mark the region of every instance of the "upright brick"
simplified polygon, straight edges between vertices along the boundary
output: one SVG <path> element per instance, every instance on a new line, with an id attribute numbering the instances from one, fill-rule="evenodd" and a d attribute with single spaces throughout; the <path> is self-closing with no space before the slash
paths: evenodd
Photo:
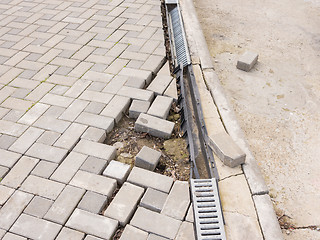
<path id="1" fill-rule="evenodd" d="M 143 146 L 143 147 L 136 156 L 135 159 L 135 166 L 146 169 L 152 171 L 155 169 L 160 159 L 161 155 L 161 153 L 157 151 L 146 146 Z"/>

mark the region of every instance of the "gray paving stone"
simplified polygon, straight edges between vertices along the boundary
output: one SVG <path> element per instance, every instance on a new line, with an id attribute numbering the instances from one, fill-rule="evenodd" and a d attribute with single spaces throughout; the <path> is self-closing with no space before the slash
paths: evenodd
<path id="1" fill-rule="evenodd" d="M 53 203 L 53 201 L 48 199 L 37 196 L 36 195 L 24 210 L 24 213 L 40 218 L 43 218 L 44 216 L 50 208 Z"/>
<path id="2" fill-rule="evenodd" d="M 162 210 L 161 213 L 162 214 L 172 217 L 179 220 L 183 220 L 187 212 L 190 202 L 189 186 L 188 182 L 184 181 L 180 181 L 176 180 L 169 194 Z"/>
<path id="3" fill-rule="evenodd" d="M 31 147 L 26 153 L 26 155 L 37 158 L 45 160 L 56 163 L 61 163 L 61 162 L 66 156 L 68 152 L 68 150 L 56 147 L 50 146 L 40 143 L 36 143 L 31 146 Z"/>
<path id="4" fill-rule="evenodd" d="M 121 119 L 123 115 L 127 110 L 129 106 L 131 101 L 130 98 L 116 95 L 109 103 L 100 114 L 114 119 L 117 124 Z"/>
<path id="5" fill-rule="evenodd" d="M 106 130 L 107 133 L 111 131 L 113 131 L 112 130 L 114 126 L 114 119 L 112 118 L 94 114 L 89 113 L 85 112 L 83 112 L 77 117 L 76 122 L 81 123 L 86 125 L 95 127 Z"/>
<path id="6" fill-rule="evenodd" d="M 0 229 L 0 238 L 1 238 L 5 235 L 6 231 L 2 229 Z"/>
<path id="7" fill-rule="evenodd" d="M 171 76 L 161 75 L 157 75 L 156 77 L 150 84 L 147 88 L 147 90 L 152 91 L 157 95 L 162 95 L 165 91 L 171 82 L 173 78 Z"/>
<path id="8" fill-rule="evenodd" d="M 174 239 L 178 232 L 181 223 L 182 222 L 175 219 L 169 217 L 149 210 L 141 207 L 140 206 L 137 210 L 130 223 L 132 225 L 147 232 L 156 234 L 170 239 Z"/>
<path id="9" fill-rule="evenodd" d="M 87 191 L 83 197 L 78 205 L 78 208 L 92 213 L 98 214 L 101 212 L 105 205 L 107 201 L 107 197 L 103 195 L 94 192 L 88 191 Z"/>
<path id="10" fill-rule="evenodd" d="M 120 240 L 147 240 L 148 234 L 148 233 L 139 229 L 128 224 L 127 224 L 120 238 Z"/>
<path id="11" fill-rule="evenodd" d="M 65 227 L 63 227 L 58 236 L 57 236 L 55 240 L 82 240 L 84 238 L 85 234 L 81 232 Z"/>
<path id="12" fill-rule="evenodd" d="M 174 128 L 174 123 L 169 121 L 152 116 L 147 114 L 141 113 L 135 123 L 135 131 L 140 132 L 145 132 L 153 136 L 161 138 L 168 139 L 170 138 Z"/>
<path id="13" fill-rule="evenodd" d="M 87 158 L 89 156 L 79 153 L 75 152 L 71 152 L 66 158 L 59 166 L 50 178 L 50 179 L 64 183 L 69 183 L 72 178 L 76 173 Z"/>
<path id="14" fill-rule="evenodd" d="M 119 76 L 117 75 L 111 80 L 103 90 L 103 92 L 111 93 L 113 94 L 117 94 L 118 92 L 123 86 L 127 80 L 129 78 L 126 76 Z"/>
<path id="15" fill-rule="evenodd" d="M 253 52 L 247 51 L 242 55 L 241 55 L 238 61 L 237 62 L 237 66 L 235 66 L 239 69 L 247 72 L 251 70 L 256 63 L 258 59 L 258 54 Z"/>
<path id="16" fill-rule="evenodd" d="M 42 160 L 36 165 L 36 166 L 31 173 L 33 175 L 35 175 L 39 177 L 45 178 L 49 178 L 58 166 L 58 164 Z"/>
<path id="17" fill-rule="evenodd" d="M 9 151 L 1 149 L 0 150 L 0 165 L 10 168 L 16 163 L 21 156 L 21 154 L 16 153 Z"/>
<path id="18" fill-rule="evenodd" d="M 106 160 L 90 156 L 89 156 L 83 164 L 80 169 L 85 171 L 93 173 L 98 174 L 100 175 L 107 165 L 108 163 Z"/>
<path id="19" fill-rule="evenodd" d="M 7 232 L 2 239 L 3 240 L 27 240 L 27 238 L 23 237 L 20 236 L 9 232 Z"/>
<path id="20" fill-rule="evenodd" d="M 98 175 L 80 170 L 76 173 L 76 174 L 72 179 L 70 183 L 71 185 L 91 191 L 105 195 L 109 197 L 111 197 L 113 193 L 117 186 L 117 184 L 116 180 L 99 175 Z"/>
<path id="21" fill-rule="evenodd" d="M 50 106 L 48 110 L 41 116 L 46 117 L 47 117 L 54 118 L 52 119 L 59 121 L 57 122 L 63 123 L 63 121 L 62 120 L 58 120 L 58 117 L 64 112 L 66 108 L 58 106 Z"/>
<path id="22" fill-rule="evenodd" d="M 81 137 L 81 139 L 84 139 L 89 140 L 94 142 L 103 143 L 105 141 L 106 137 L 106 131 L 102 129 L 93 127 L 88 127 L 86 131 L 85 131 Z"/>
<path id="23" fill-rule="evenodd" d="M 11 188 L 1 185 L 0 186 L 0 205 L 3 205 L 10 197 L 13 193 L 14 193 L 15 189 Z"/>
<path id="24" fill-rule="evenodd" d="M 145 79 L 133 77 L 129 77 L 129 78 L 125 84 L 125 86 L 141 89 L 143 89 L 144 88 L 146 83 L 145 80 Z"/>
<path id="25" fill-rule="evenodd" d="M 79 79 L 76 83 L 72 85 L 72 87 L 63 95 L 65 96 L 73 98 L 75 98 L 79 97 L 82 92 L 90 85 L 91 81 L 83 80 L 84 79 Z"/>
<path id="26" fill-rule="evenodd" d="M 40 102 L 45 104 L 57 106 L 66 108 L 73 102 L 73 98 L 66 97 L 49 93 L 47 93 L 40 101 Z"/>
<path id="27" fill-rule="evenodd" d="M 195 240 L 194 230 L 193 223 L 187 222 L 182 222 L 181 226 L 180 227 L 177 235 L 175 239 L 178 240 Z"/>
<path id="28" fill-rule="evenodd" d="M 146 146 L 143 146 L 143 147 L 136 156 L 135 159 L 135 166 L 146 169 L 152 171 L 155 169 L 159 161 L 161 156 L 161 152 L 157 151 Z"/>
<path id="29" fill-rule="evenodd" d="M 88 101 L 80 100 L 81 99 L 77 99 L 60 115 L 59 119 L 70 121 L 74 121 L 83 111 L 87 106 L 89 103 Z"/>
<path id="30" fill-rule="evenodd" d="M 175 79 L 173 80 L 172 81 L 168 87 L 165 91 L 163 95 L 169 97 L 173 98 L 174 101 L 177 102 L 178 98 L 177 86 L 176 81 Z"/>
<path id="31" fill-rule="evenodd" d="M 149 57 L 141 67 L 141 69 L 146 70 L 152 71 L 155 74 L 159 71 L 166 59 L 164 56 L 152 55 L 149 56 Z"/>
<path id="32" fill-rule="evenodd" d="M 152 75 L 152 71 L 136 69 L 127 67 L 124 67 L 119 73 L 119 75 L 128 76 L 128 77 L 133 76 L 140 78 L 145 79 L 145 80 L 147 84 L 151 81 Z"/>
<path id="33" fill-rule="evenodd" d="M 135 119 L 139 117 L 140 113 L 146 113 L 148 110 L 150 106 L 150 102 L 149 101 L 133 100 L 131 105 L 129 109 L 129 117 Z"/>
<path id="34" fill-rule="evenodd" d="M 0 148 L 6 150 L 19 138 L 7 135 L 1 135 L 0 138 Z"/>
<path id="35" fill-rule="evenodd" d="M 106 239 L 110 240 L 111 238 L 114 234 L 117 228 L 118 224 L 118 222 L 112 219 L 103 216 L 90 213 L 80 209 L 76 209 L 71 216 L 66 224 L 66 226 L 77 230 L 82 232 Z"/>
<path id="36" fill-rule="evenodd" d="M 122 163 L 114 160 L 112 160 L 103 172 L 103 175 L 117 180 L 118 184 L 121 185 L 125 182 L 130 172 L 131 166 L 127 164 Z"/>
<path id="37" fill-rule="evenodd" d="M 144 189 L 126 182 L 122 186 L 104 213 L 105 216 L 109 217 L 118 221 L 120 221 L 119 222 L 121 226 L 125 226 L 130 220 L 135 210 L 138 203 L 144 192 Z"/>
<path id="38" fill-rule="evenodd" d="M 191 203 L 188 210 L 187 214 L 185 218 L 185 222 L 186 221 L 193 223 L 194 222 L 194 218 L 193 207 L 192 203 Z"/>
<path id="39" fill-rule="evenodd" d="M 100 143 L 98 143 L 90 141 L 83 139 L 81 139 L 74 149 L 74 151 L 99 158 L 105 159 L 105 160 L 109 162 L 110 160 L 115 158 L 116 153 L 116 149 L 115 147 Z"/>
<path id="40" fill-rule="evenodd" d="M 28 150 L 31 146 L 41 135 L 44 131 L 44 130 L 38 128 L 30 127 L 10 146 L 9 150 L 15 152 L 23 154 Z"/>
<path id="41" fill-rule="evenodd" d="M 27 192 L 47 198 L 54 200 L 56 199 L 63 189 L 65 185 L 60 183 L 56 182 L 46 179 L 31 175 L 30 175 L 23 183 L 20 189 Z"/>
<path id="42" fill-rule="evenodd" d="M 101 111 L 105 108 L 106 104 L 102 103 L 94 102 L 90 102 L 87 107 L 86 107 L 84 111 L 90 113 L 97 114 L 97 115 L 101 113 Z"/>
<path id="43" fill-rule="evenodd" d="M 23 210 L 28 204 L 31 200 L 33 196 L 31 194 L 19 191 L 16 191 L 9 199 L 5 205 L 0 209 L 0 228 L 7 230 L 9 230 L 9 229 L 19 216 L 22 212 Z"/>
<path id="44" fill-rule="evenodd" d="M 9 168 L 1 166 L 0 167 L 0 179 L 3 179 L 6 174 L 8 173 L 9 169 Z"/>
<path id="45" fill-rule="evenodd" d="M 147 114 L 164 119 L 167 119 L 169 113 L 173 100 L 173 99 L 168 97 L 162 96 L 157 96 L 151 105 L 147 113 Z"/>
<path id="46" fill-rule="evenodd" d="M 123 96 L 128 97 L 134 99 L 145 101 L 149 101 L 149 102 L 153 100 L 154 94 L 152 91 L 142 89 L 132 88 L 134 87 L 123 86 L 118 92 L 117 94 Z"/>
<path id="47" fill-rule="evenodd" d="M 113 97 L 114 95 L 112 94 L 100 92 L 94 91 L 86 90 L 80 95 L 79 99 L 83 99 L 84 100 L 96 102 L 106 104 L 108 104 Z"/>
<path id="48" fill-rule="evenodd" d="M 147 190 L 140 202 L 140 206 L 153 211 L 160 213 L 163 208 L 164 205 L 167 198 L 168 194 L 160 191 L 155 190 L 151 188 L 147 188 Z"/>
<path id="49" fill-rule="evenodd" d="M 85 192 L 85 190 L 68 185 L 67 185 L 56 200 L 47 213 L 45 214 L 44 219 L 63 225 L 64 225 L 71 214 L 81 199 Z"/>
<path id="50" fill-rule="evenodd" d="M 22 214 L 14 224 L 10 230 L 11 231 L 17 234 L 22 235 L 28 238 L 34 239 L 53 240 L 58 234 L 62 226 L 48 221 L 24 214 Z"/>
<path id="51" fill-rule="evenodd" d="M 14 166 L 1 182 L 4 185 L 13 188 L 18 188 L 24 180 L 25 180 L 32 170 L 35 167 L 39 160 L 34 158 L 23 156 Z"/>
<path id="52" fill-rule="evenodd" d="M 53 117 L 47 116 L 41 116 L 33 125 L 36 127 L 42 128 L 46 130 L 53 131 L 60 133 L 62 133 L 67 129 L 70 124 L 69 122 L 62 120 L 57 119 Z"/>
<path id="53" fill-rule="evenodd" d="M 19 137 L 28 127 L 24 125 L 17 123 L 12 122 L 4 120 L 0 120 L 0 133 L 5 134 L 16 137 Z"/>
<path id="54" fill-rule="evenodd" d="M 152 172 L 151 171 L 136 167 L 133 167 L 133 168 L 127 180 L 129 182 L 142 187 L 147 188 L 149 187 L 166 193 L 170 193 L 169 192 L 173 183 L 173 179 L 167 176 Z"/>
<path id="55" fill-rule="evenodd" d="M 41 143 L 46 145 L 50 145 L 52 146 L 55 142 L 61 135 L 61 134 L 56 132 L 50 131 L 45 131 L 38 139 L 36 142 Z"/>
<path id="56" fill-rule="evenodd" d="M 54 144 L 54 146 L 66 149 L 69 151 L 74 147 L 79 140 L 81 136 L 85 131 L 87 128 L 87 126 L 85 125 L 80 124 L 76 123 L 72 123 L 69 127 Z"/>

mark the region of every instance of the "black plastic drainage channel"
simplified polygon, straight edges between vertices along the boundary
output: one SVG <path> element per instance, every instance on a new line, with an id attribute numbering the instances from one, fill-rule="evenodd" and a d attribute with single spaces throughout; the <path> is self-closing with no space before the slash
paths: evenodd
<path id="1" fill-rule="evenodd" d="M 191 63 L 178 2 L 178 0 L 166 0 L 165 3 L 170 45 L 172 56 L 172 61 L 175 66 L 175 71 L 178 85 L 180 89 L 179 103 L 181 108 L 181 128 L 187 141 L 191 165 L 190 180 L 192 201 L 193 203 L 195 235 L 197 240 L 226 240 L 224 225 L 224 221 L 219 193 L 218 184 L 219 176 L 216 168 L 212 151 L 208 144 L 208 137 L 202 111 L 199 92 L 194 75 Z"/>

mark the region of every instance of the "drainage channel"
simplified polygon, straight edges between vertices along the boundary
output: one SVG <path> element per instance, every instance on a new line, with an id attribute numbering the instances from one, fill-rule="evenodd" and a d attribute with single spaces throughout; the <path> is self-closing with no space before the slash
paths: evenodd
<path id="1" fill-rule="evenodd" d="M 194 225 L 196 238 L 197 240 L 226 239 L 224 225 L 224 221 L 219 194 L 218 184 L 219 176 L 216 167 L 212 151 L 208 144 L 208 137 L 200 101 L 200 94 L 195 79 L 192 67 L 183 25 L 182 17 L 180 11 L 178 0 L 165 0 L 166 15 L 172 60 L 175 68 L 174 73 L 176 74 L 177 82 L 180 91 L 179 102 L 181 109 L 181 129 L 187 141 L 191 164 L 190 181 L 195 223 Z"/>

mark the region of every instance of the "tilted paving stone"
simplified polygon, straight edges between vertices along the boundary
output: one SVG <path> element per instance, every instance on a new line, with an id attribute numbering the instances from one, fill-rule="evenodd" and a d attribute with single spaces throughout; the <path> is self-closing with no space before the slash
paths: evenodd
<path id="1" fill-rule="evenodd" d="M 97 174 L 101 174 L 102 172 L 106 167 L 108 163 L 106 160 L 90 156 L 89 156 L 83 164 L 80 169 L 85 171 Z"/>
<path id="2" fill-rule="evenodd" d="M 18 123 L 14 123 L 9 121 L 4 120 L 0 120 L 0 133 L 9 135 L 11 136 L 20 137 L 20 135 L 29 127 Z"/>
<path id="3" fill-rule="evenodd" d="M 131 168 L 131 166 L 127 164 L 122 163 L 114 160 L 112 160 L 103 172 L 103 175 L 117 180 L 118 184 L 121 185 L 125 182 L 130 172 Z"/>
<path id="4" fill-rule="evenodd" d="M 178 96 L 177 87 L 176 81 L 175 79 L 173 80 L 172 81 L 168 87 L 165 91 L 163 95 L 169 97 L 174 98 L 172 99 L 176 102 L 178 100 Z"/>
<path id="5" fill-rule="evenodd" d="M 67 185 L 64 189 L 46 214 L 45 213 L 44 219 L 60 224 L 65 224 L 65 223 L 81 199 L 85 192 L 85 190 L 68 185 Z"/>
<path id="6" fill-rule="evenodd" d="M 194 228 L 193 223 L 187 222 L 182 222 L 181 226 L 180 227 L 177 235 L 175 239 L 178 240 L 195 240 L 194 232 Z"/>
<path id="7" fill-rule="evenodd" d="M 168 97 L 162 96 L 157 96 L 151 105 L 147 113 L 147 114 L 164 119 L 167 119 L 169 113 L 173 100 L 173 99 Z"/>
<path id="8" fill-rule="evenodd" d="M 151 235 L 150 233 L 147 239 L 148 240 L 166 240 L 169 238 L 165 238 L 151 233 Z"/>
<path id="9" fill-rule="evenodd" d="M 127 224 L 120 238 L 120 240 L 147 240 L 148 236 L 148 233 L 139 229 L 128 224 Z"/>
<path id="10" fill-rule="evenodd" d="M 47 116 L 42 116 L 32 125 L 46 130 L 53 131 L 60 133 L 62 133 L 67 129 L 70 124 L 71 123 L 63 120 L 60 120 L 53 117 Z"/>
<path id="11" fill-rule="evenodd" d="M 141 67 L 141 69 L 146 70 L 152 71 L 155 74 L 159 71 L 165 61 L 166 60 L 164 56 L 150 55 L 149 57 L 144 63 Z"/>
<path id="12" fill-rule="evenodd" d="M 47 198 L 54 200 L 56 199 L 63 189 L 65 185 L 57 182 L 46 179 L 31 175 L 29 175 L 26 180 L 22 184 L 20 189 L 23 191 L 27 192 Z"/>
<path id="13" fill-rule="evenodd" d="M 14 193 L 15 189 L 2 185 L 0 185 L 0 205 L 3 205 L 10 197 L 13 193 Z"/>
<path id="14" fill-rule="evenodd" d="M 35 196 L 32 200 L 24 210 L 23 212 L 29 215 L 31 215 L 39 218 L 43 218 L 44 216 L 48 211 L 54 202 L 54 201 L 39 196 Z"/>
<path id="15" fill-rule="evenodd" d="M 112 100 L 109 103 L 100 114 L 114 119 L 117 124 L 121 119 L 123 115 L 127 110 L 129 106 L 131 101 L 130 98 L 116 95 L 118 96 L 114 96 Z"/>
<path id="16" fill-rule="evenodd" d="M 134 87 L 123 86 L 118 92 L 117 94 L 123 96 L 128 97 L 134 99 L 145 101 L 149 101 L 149 102 L 153 100 L 154 94 L 152 91 L 142 89 L 132 88 Z"/>
<path id="17" fill-rule="evenodd" d="M 103 216 L 87 212 L 83 210 L 79 209 L 75 209 L 75 210 L 71 216 L 66 224 L 66 226 L 88 234 L 110 240 L 111 238 L 114 234 L 116 230 L 118 225 L 118 221 Z"/>
<path id="18" fill-rule="evenodd" d="M 141 207 L 138 207 L 138 208 L 131 221 L 130 224 L 136 227 L 145 231 L 159 235 L 170 239 L 174 239 L 178 232 L 179 228 L 181 224 L 181 221 L 175 219 L 149 210 Z"/>
<path id="19" fill-rule="evenodd" d="M 26 155 L 37 158 L 45 160 L 56 163 L 61 163 L 61 162 L 66 156 L 68 152 L 68 150 L 52 146 L 50 146 L 40 143 L 34 143 L 31 147 L 26 153 Z"/>
<path id="20" fill-rule="evenodd" d="M 136 207 L 144 192 L 144 189 L 140 187 L 133 185 L 129 183 L 124 183 L 104 213 L 105 216 L 109 217 L 118 221 L 120 221 L 119 222 L 121 226 L 125 226 L 130 220 L 133 214 L 136 209 Z"/>
<path id="21" fill-rule="evenodd" d="M 89 103 L 90 102 L 83 100 L 77 99 L 60 115 L 59 119 L 70 121 L 74 121 L 83 111 L 87 106 Z"/>
<path id="22" fill-rule="evenodd" d="M 16 191 L 9 199 L 7 203 L 0 209 L 0 228 L 2 229 L 9 230 L 9 229 L 19 216 L 31 200 L 33 196 L 32 194 L 27 193 L 19 191 Z"/>
<path id="23" fill-rule="evenodd" d="M 106 131 L 102 129 L 93 127 L 88 127 L 86 131 L 85 131 L 81 137 L 81 139 L 84 139 L 89 140 L 94 142 L 103 143 L 105 141 L 106 137 Z"/>
<path id="24" fill-rule="evenodd" d="M 31 216 L 25 214 L 21 214 L 21 215 L 11 228 L 10 231 L 19 235 L 25 236 L 25 237 L 33 239 L 39 239 L 54 240 L 55 238 L 58 234 L 62 226 L 48 221 Z"/>
<path id="25" fill-rule="evenodd" d="M 84 133 L 88 126 L 76 123 L 72 123 L 69 127 L 54 144 L 54 146 L 66 149 L 69 151 L 73 148 L 74 148 L 75 144 L 79 141 L 82 134 Z"/>
<path id="26" fill-rule="evenodd" d="M 153 136 L 161 138 L 168 139 L 170 138 L 174 128 L 174 124 L 173 122 L 158 118 L 147 114 L 141 113 L 135 123 L 135 131 L 140 132 L 145 132 Z"/>
<path id="27" fill-rule="evenodd" d="M 8 232 L 7 232 L 2 239 L 3 240 L 27 240 L 27 238 L 21 236 Z"/>
<path id="28" fill-rule="evenodd" d="M 135 159 L 135 166 L 146 169 L 152 171 L 154 171 L 160 159 L 161 155 L 161 153 L 160 152 L 146 146 L 143 146 L 142 148 L 136 156 Z"/>
<path id="29" fill-rule="evenodd" d="M 136 167 L 133 167 L 133 168 L 127 180 L 129 182 L 142 187 L 147 188 L 149 187 L 166 193 L 170 193 L 169 192 L 173 183 L 173 179 L 167 176 L 159 174 L 160 173 L 155 173 L 151 171 Z"/>
<path id="30" fill-rule="evenodd" d="M 33 175 L 35 175 L 44 178 L 49 178 L 58 166 L 58 164 L 42 160 L 36 165 L 36 166 L 31 173 Z"/>
<path id="31" fill-rule="evenodd" d="M 117 184 L 116 180 L 99 175 L 98 175 L 80 170 L 76 173 L 76 174 L 72 179 L 70 183 L 70 185 L 71 185 L 91 191 L 105 195 L 109 197 L 112 195 L 117 186 Z"/>
<path id="32" fill-rule="evenodd" d="M 46 104 L 40 103 L 36 103 L 27 113 L 23 115 L 23 117 L 18 120 L 18 123 L 24 124 L 31 125 L 51 106 Z"/>
<path id="33" fill-rule="evenodd" d="M 146 113 L 148 110 L 150 106 L 150 102 L 149 101 L 133 100 L 131 105 L 129 109 L 129 117 L 135 119 L 139 117 L 140 113 Z"/>
<path id="34" fill-rule="evenodd" d="M 180 181 L 176 180 L 170 192 L 162 210 L 161 213 L 177 219 L 179 220 L 183 220 L 187 212 L 190 202 L 189 186 L 188 182 L 184 181 Z"/>
<path id="35" fill-rule="evenodd" d="M 73 151 L 81 153 L 99 158 L 105 159 L 108 162 L 115 157 L 116 153 L 116 149 L 115 147 L 100 143 L 98 143 L 90 141 L 83 139 L 81 139 L 79 143 L 76 146 Z"/>
<path id="36" fill-rule="evenodd" d="M 114 126 L 114 119 L 112 118 L 94 114 L 85 112 L 82 112 L 77 118 L 75 121 L 86 125 L 95 127 L 106 130 L 107 133 L 111 132 Z"/>
<path id="37" fill-rule="evenodd" d="M 88 191 L 87 191 L 81 200 L 77 207 L 77 208 L 93 213 L 98 214 L 101 212 L 105 205 L 107 201 L 107 197 L 103 195 L 94 192 Z"/>
<path id="38" fill-rule="evenodd" d="M 168 196 L 168 194 L 148 187 L 145 193 L 140 202 L 140 206 L 153 211 L 160 213 L 163 208 L 163 207 Z"/>
<path id="39" fill-rule="evenodd" d="M 162 95 L 169 85 L 173 79 L 171 76 L 161 75 L 157 75 L 156 77 L 150 84 L 147 88 L 147 90 L 152 91 L 157 95 Z"/>
<path id="40" fill-rule="evenodd" d="M 24 180 L 25 180 L 32 170 L 36 165 L 38 163 L 39 159 L 32 158 L 24 156 L 14 165 L 14 166 L 1 182 L 4 185 L 13 188 L 18 188 Z"/>
<path id="41" fill-rule="evenodd" d="M 0 150 L 0 165 L 10 168 L 16 163 L 21 156 L 21 154 L 16 153 L 9 151 L 1 149 Z"/>
<path id="42" fill-rule="evenodd" d="M 56 240 L 82 240 L 84 238 L 85 234 L 81 232 L 65 227 L 64 226 L 58 235 L 55 239 Z"/>

